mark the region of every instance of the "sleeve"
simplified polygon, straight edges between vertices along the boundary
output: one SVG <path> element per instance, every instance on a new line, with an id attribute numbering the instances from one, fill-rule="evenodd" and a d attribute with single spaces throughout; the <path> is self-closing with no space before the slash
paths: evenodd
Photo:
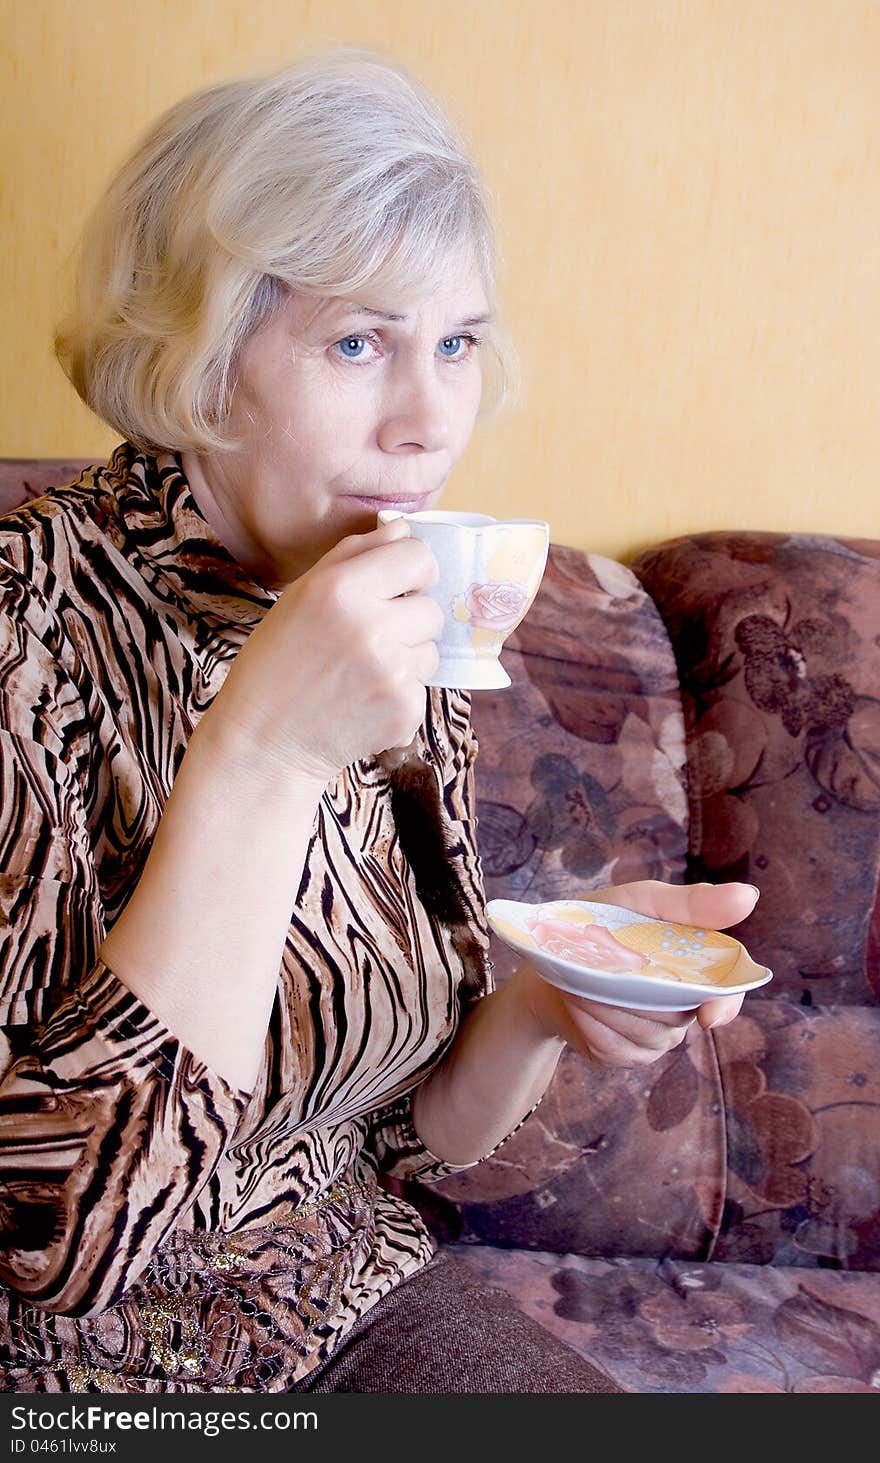
<path id="1" fill-rule="evenodd" d="M 489 1151 L 470 1163 L 461 1165 L 454 1165 L 439 1159 L 427 1149 L 415 1129 L 412 1119 L 412 1092 L 408 1092 L 375 1115 L 372 1133 L 374 1150 L 379 1158 L 379 1171 L 389 1178 L 402 1182 L 436 1183 L 444 1178 L 474 1167 L 490 1158 L 520 1130 L 540 1104 L 540 1100 L 524 1116 L 512 1131 Z"/>
<path id="2" fill-rule="evenodd" d="M 82 751 L 87 710 L 70 678 L 40 638 L 9 615 L 0 614 L 0 1155 L 0 1282 L 40 1307 L 73 1317 L 95 1315 L 120 1297 L 142 1273 L 154 1251 L 211 1176 L 232 1136 L 247 1100 L 182 1046 L 97 955 L 106 930 L 83 793 L 91 775 Z"/>
<path id="3" fill-rule="evenodd" d="M 471 933 L 484 954 L 485 983 L 480 995 L 489 994 L 494 987 L 484 884 L 478 848 L 474 766 L 480 745 L 471 721 L 471 694 L 469 690 L 436 688 L 431 695 L 437 698 L 431 733 L 433 749 L 444 768 L 442 796 L 449 833 L 449 850 L 455 861 L 470 916 Z M 506 1138 L 474 1162 L 457 1166 L 439 1159 L 427 1149 L 415 1129 L 412 1118 L 413 1088 L 372 1115 L 369 1140 L 382 1174 L 397 1181 L 435 1182 L 478 1164 L 495 1154 L 523 1125 L 540 1104 L 536 1103 Z"/>

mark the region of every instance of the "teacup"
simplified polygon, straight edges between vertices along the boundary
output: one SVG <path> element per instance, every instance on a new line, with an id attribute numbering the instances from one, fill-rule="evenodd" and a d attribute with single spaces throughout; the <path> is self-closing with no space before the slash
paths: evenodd
<path id="1" fill-rule="evenodd" d="M 411 535 L 429 545 L 437 560 L 440 572 L 438 584 L 424 591 L 440 604 L 446 620 L 437 642 L 441 662 L 427 686 L 482 689 L 508 687 L 511 682 L 499 659 L 500 648 L 529 610 L 542 580 L 549 549 L 550 529 L 546 521 L 521 519 L 499 520 L 484 514 L 431 510 L 407 514 L 390 508 L 377 512 L 380 523 L 403 517 L 409 522 Z"/>

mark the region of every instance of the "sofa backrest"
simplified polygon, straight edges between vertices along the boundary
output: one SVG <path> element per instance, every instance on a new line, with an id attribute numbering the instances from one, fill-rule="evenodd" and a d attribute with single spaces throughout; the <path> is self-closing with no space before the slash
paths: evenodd
<path id="1" fill-rule="evenodd" d="M 761 898 L 748 923 L 748 945 L 754 956 L 774 969 L 775 979 L 750 999 L 792 998 L 804 1005 L 880 1002 L 877 893 L 880 868 L 880 541 L 791 534 L 716 532 L 680 538 L 645 552 L 632 567 L 664 619 L 677 659 L 687 729 L 691 879 L 745 879 L 761 888 Z"/>
<path id="2" fill-rule="evenodd" d="M 93 465 L 88 459 L 27 459 L 5 458 L 0 460 L 0 513 L 4 513 L 41 494 L 50 486 L 59 486 L 75 481 L 86 466 Z"/>
<path id="3" fill-rule="evenodd" d="M 567 817 L 585 787 L 586 826 L 611 801 L 607 868 L 583 869 L 588 879 L 683 876 L 674 831 L 656 814 L 640 821 L 662 833 L 654 866 L 643 833 L 630 844 L 621 834 L 653 776 L 676 809 L 677 757 L 668 750 L 680 732 L 679 694 L 686 714 L 689 817 L 675 812 L 672 822 L 690 833 L 689 879 L 747 878 L 763 890 L 756 912 L 735 933 L 776 972 L 773 982 L 749 995 L 738 1020 L 689 1042 L 649 1068 L 605 1069 L 567 1050 L 537 1114 L 488 1160 L 413 1195 L 438 1240 L 590 1255 L 633 1256 L 875 1270 L 880 1266 L 880 1156 L 874 1096 L 880 1076 L 880 1006 L 876 997 L 880 926 L 876 918 L 880 572 L 879 546 L 785 536 L 728 534 L 658 546 L 628 570 L 566 549 L 553 551 L 541 593 L 502 656 L 515 684 L 507 692 L 474 695 L 474 720 L 482 740 L 476 771 L 480 847 L 489 854 L 487 892 L 512 886 L 530 900 L 573 887 L 566 863 L 579 845 Z M 560 794 L 553 798 L 544 767 L 560 768 Z M 519 742 L 506 732 L 509 707 L 522 725 Z"/>
<path id="4" fill-rule="evenodd" d="M 529 613 L 506 642 L 500 658 L 513 683 L 505 689 L 472 692 L 472 720 L 481 747 L 475 770 L 479 846 L 487 896 L 532 902 L 575 897 L 604 885 L 648 878 L 683 882 L 687 848 L 684 728 L 675 661 L 663 623 L 645 591 L 631 573 L 617 562 L 567 546 L 551 544 L 544 578 Z M 501 979 L 517 958 L 500 945 L 492 951 Z"/>

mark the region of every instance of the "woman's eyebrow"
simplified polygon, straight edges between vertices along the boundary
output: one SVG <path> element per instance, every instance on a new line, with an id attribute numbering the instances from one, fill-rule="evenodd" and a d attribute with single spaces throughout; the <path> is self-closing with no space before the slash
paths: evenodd
<path id="1" fill-rule="evenodd" d="M 360 315 L 395 322 L 405 322 L 410 318 L 406 315 L 379 310 L 361 305 L 352 305 L 345 308 L 345 313 L 356 316 Z M 494 316 L 490 314 L 472 316 L 457 322 L 460 326 L 467 327 L 491 323 Z"/>

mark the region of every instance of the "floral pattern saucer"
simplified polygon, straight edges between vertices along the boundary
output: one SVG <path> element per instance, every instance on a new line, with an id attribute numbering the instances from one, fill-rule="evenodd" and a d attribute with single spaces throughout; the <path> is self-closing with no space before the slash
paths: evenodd
<path id="1" fill-rule="evenodd" d="M 721 994 L 738 994 L 761 986 L 773 978 L 771 970 L 754 962 L 740 942 L 722 932 L 650 918 L 618 906 L 586 901 L 554 901 L 538 904 L 499 899 L 487 902 L 488 924 L 505 943 L 525 957 L 544 978 L 564 991 L 604 1003 L 640 1010 L 689 1010 Z"/>

